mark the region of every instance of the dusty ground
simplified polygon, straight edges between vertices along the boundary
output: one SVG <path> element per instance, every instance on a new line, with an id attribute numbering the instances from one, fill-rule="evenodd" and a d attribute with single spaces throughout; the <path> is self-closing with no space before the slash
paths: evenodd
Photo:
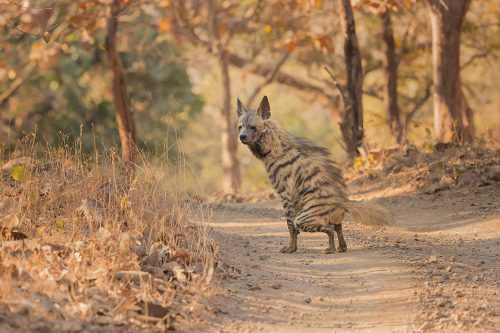
<path id="1" fill-rule="evenodd" d="M 64 167 L 42 168 L 31 179 L 14 178 L 14 168 L 3 166 L 2 181 L 0 245 L 0 332 L 157 332 L 174 329 L 187 332 L 500 332 L 500 149 L 452 148 L 424 154 L 412 150 L 382 157 L 381 162 L 363 164 L 361 169 L 348 169 L 346 176 L 352 200 L 376 200 L 396 213 L 396 225 L 380 230 L 373 230 L 350 221 L 344 223 L 344 232 L 349 248 L 348 252 L 329 255 L 321 253 L 327 245 L 327 235 L 302 233 L 299 237 L 299 251 L 291 256 L 277 251 L 287 242 L 288 234 L 280 203 L 273 192 L 240 196 L 223 194 L 210 203 L 200 200 L 166 204 L 170 198 L 167 192 L 145 194 L 152 184 L 146 183 L 121 197 L 117 195 L 104 206 L 89 206 L 90 199 L 102 196 L 103 169 L 68 168 L 78 164 L 62 163 Z M 177 208 L 194 220 L 209 221 L 210 228 L 194 228 L 182 214 L 172 217 L 172 209 Z M 88 217 L 99 217 L 103 227 L 87 235 Z M 201 206 L 204 218 L 195 218 L 188 208 Z M 88 213 L 73 215 L 74 208 L 85 203 Z M 75 176 L 68 188 L 60 172 Z M 7 222 L 15 224 L 17 230 L 6 230 Z M 125 207 L 123 198 L 136 204 Z M 211 230 L 218 244 L 206 235 Z"/>
<path id="2" fill-rule="evenodd" d="M 279 248 L 287 242 L 288 234 L 279 201 L 273 200 L 257 203 L 221 204 L 212 206 L 214 215 L 211 223 L 221 247 L 221 261 L 228 265 L 223 269 L 232 277 L 222 280 L 218 293 L 211 301 L 211 309 L 216 315 L 206 317 L 205 331 L 224 332 L 412 332 L 416 331 L 455 332 L 500 332 L 500 182 L 490 182 L 474 187 L 457 187 L 441 191 L 413 192 L 400 183 L 374 181 L 368 182 L 356 181 L 350 184 L 351 198 L 375 200 L 389 207 L 396 215 L 396 226 L 374 231 L 351 221 L 344 222 L 344 232 L 349 248 L 348 252 L 329 255 L 320 253 L 327 245 L 326 234 L 299 234 L 299 251 L 290 255 L 279 253 Z"/>

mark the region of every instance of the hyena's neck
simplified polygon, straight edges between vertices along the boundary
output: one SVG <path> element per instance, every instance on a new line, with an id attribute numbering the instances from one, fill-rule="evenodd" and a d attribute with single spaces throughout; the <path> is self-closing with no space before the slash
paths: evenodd
<path id="1" fill-rule="evenodd" d="M 254 156 L 266 163 L 266 161 L 273 160 L 280 154 L 284 151 L 287 133 L 282 130 L 273 122 L 269 121 L 266 125 L 266 129 L 265 130 L 257 141 L 249 145 L 249 147 Z"/>

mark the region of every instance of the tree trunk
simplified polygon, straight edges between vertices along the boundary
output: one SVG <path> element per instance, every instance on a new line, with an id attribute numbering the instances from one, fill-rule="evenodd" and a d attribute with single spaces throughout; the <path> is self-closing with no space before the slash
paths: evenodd
<path id="1" fill-rule="evenodd" d="M 222 77 L 223 99 L 223 104 L 221 110 L 221 153 L 223 173 L 223 189 L 234 193 L 238 192 L 241 186 L 241 175 L 239 159 L 237 155 L 238 141 L 236 130 L 236 124 L 232 118 L 230 77 L 229 74 L 229 57 L 227 52 L 221 42 L 217 19 L 216 3 L 212 0 L 206 0 L 207 10 L 207 19 L 211 36 L 211 46 L 212 52 L 217 55 Z"/>
<path id="2" fill-rule="evenodd" d="M 382 26 L 382 32 L 384 44 L 384 58 L 383 60 L 385 81 L 383 88 L 383 95 L 384 105 L 387 116 L 387 122 L 392 135 L 396 138 L 398 144 L 401 144 L 402 140 L 403 127 L 401 123 L 399 106 L 398 105 L 397 80 L 397 74 L 398 66 L 396 57 L 394 36 L 390 10 L 386 8 L 386 10 L 381 14 Z"/>
<path id="3" fill-rule="evenodd" d="M 344 52 L 346 76 L 347 76 L 344 94 L 344 110 L 340 127 L 348 155 L 352 158 L 358 153 L 358 148 L 363 144 L 363 113 L 362 96 L 363 76 L 361 62 L 361 56 L 355 29 L 355 24 L 350 0 L 341 0 L 341 20 L 344 42 Z"/>
<path id="4" fill-rule="evenodd" d="M 469 106 L 463 93 L 460 77 L 460 39 L 462 23 L 470 4 L 471 0 L 427 0 L 427 7 L 432 29 L 432 40 L 434 97 L 434 121 L 435 137 L 438 142 L 446 143 L 452 141 L 458 143 L 470 143 L 474 137 L 473 114 L 472 110 Z"/>
<path id="5" fill-rule="evenodd" d="M 136 142 L 136 134 L 135 125 L 132 114 L 130 110 L 123 67 L 117 49 L 116 37 L 118 28 L 118 21 L 121 10 L 120 4 L 120 0 L 113 0 L 110 6 L 110 15 L 108 19 L 107 26 L 106 46 L 108 65 L 112 73 L 112 89 L 116 120 L 122 149 L 122 160 L 129 162 L 133 162 L 137 153 Z"/>
<path id="6" fill-rule="evenodd" d="M 223 185 L 225 190 L 230 192 L 237 193 L 241 186 L 241 175 L 239 159 L 237 155 L 238 143 L 236 129 L 236 123 L 233 121 L 231 103 L 231 95 L 229 71 L 229 64 L 223 54 L 219 60 L 222 77 L 223 87 L 223 98 L 221 132 L 222 156 L 223 178 Z"/>

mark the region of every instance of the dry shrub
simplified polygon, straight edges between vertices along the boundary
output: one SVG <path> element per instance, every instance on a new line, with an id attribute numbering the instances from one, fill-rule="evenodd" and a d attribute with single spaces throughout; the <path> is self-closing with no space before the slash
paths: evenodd
<path id="1" fill-rule="evenodd" d="M 45 327 L 52 331 L 111 330 L 123 331 L 123 325 L 132 329 L 139 327 L 162 330 L 172 326 L 172 319 L 187 319 L 203 295 L 212 276 L 215 250 L 205 225 L 189 223 L 187 217 L 190 210 L 189 200 L 168 176 L 175 173 L 166 161 L 157 159 L 153 166 L 144 156 L 134 169 L 120 162 L 113 150 L 101 155 L 86 156 L 79 149 L 61 148 L 40 150 L 40 146 L 25 143 L 12 154 L 22 158 L 11 159 L 2 166 L 0 209 L 2 233 L 0 240 L 0 320 L 0 331 L 9 331 L 17 327 L 28 331 Z"/>
<path id="2" fill-rule="evenodd" d="M 454 188 L 474 188 L 492 185 L 500 180 L 500 151 L 497 143 L 485 143 L 484 146 L 462 146 L 451 144 L 437 144 L 433 147 L 433 151 L 420 151 L 411 146 L 397 151 L 386 152 L 382 151 L 377 163 L 364 169 L 347 169 L 343 176 L 350 181 L 350 186 L 363 186 L 370 183 L 375 183 L 378 189 L 394 187 L 406 191 L 417 191 L 430 194 Z M 370 182 L 366 180 L 380 180 L 377 182 Z"/>

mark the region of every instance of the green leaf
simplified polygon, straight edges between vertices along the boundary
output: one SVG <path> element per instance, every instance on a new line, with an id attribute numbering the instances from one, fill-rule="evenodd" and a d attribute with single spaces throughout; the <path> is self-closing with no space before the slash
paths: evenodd
<path id="1" fill-rule="evenodd" d="M 17 181 L 22 181 L 26 179 L 26 171 L 25 167 L 20 165 L 17 165 L 13 167 L 11 173 L 12 178 Z"/>

